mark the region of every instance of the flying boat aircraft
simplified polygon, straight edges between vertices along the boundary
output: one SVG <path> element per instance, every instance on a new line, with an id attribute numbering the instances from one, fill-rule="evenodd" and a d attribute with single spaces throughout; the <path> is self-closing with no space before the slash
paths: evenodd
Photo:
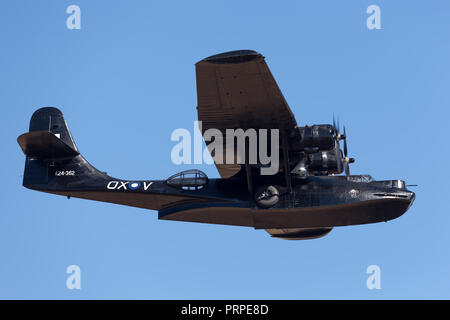
<path id="1" fill-rule="evenodd" d="M 250 50 L 241 50 L 218 54 L 204 59 L 196 64 L 198 118 L 202 123 L 202 135 L 210 128 L 225 133 L 227 129 L 257 129 L 278 130 L 279 136 L 278 153 L 280 166 L 275 174 L 267 175 L 260 174 L 263 163 L 251 163 L 246 155 L 243 162 L 215 162 L 220 178 L 209 178 L 200 170 L 186 170 L 163 180 L 126 180 L 112 177 L 94 167 L 82 156 L 77 148 L 61 111 L 52 107 L 41 108 L 32 115 L 28 132 L 18 137 L 18 142 L 26 157 L 23 184 L 26 188 L 53 194 L 125 205 L 158 211 L 158 219 L 251 227 L 257 229 L 265 229 L 272 237 L 295 240 L 319 238 L 329 233 L 334 227 L 374 223 L 395 219 L 407 211 L 415 199 L 415 194 L 408 190 L 403 180 L 390 180 L 376 181 L 369 175 L 351 175 L 349 166 L 355 159 L 348 157 L 347 138 L 345 128 L 340 133 L 340 127 L 333 119 L 333 124 L 316 125 L 299 127 L 293 114 L 261 54 Z"/>

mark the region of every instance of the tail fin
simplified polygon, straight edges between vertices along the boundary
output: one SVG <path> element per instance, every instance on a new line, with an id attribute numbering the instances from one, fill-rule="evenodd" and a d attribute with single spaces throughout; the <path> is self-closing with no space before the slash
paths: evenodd
<path id="1" fill-rule="evenodd" d="M 55 108 L 49 107 L 38 109 L 32 116 L 30 122 L 29 132 L 21 135 L 17 139 L 19 144 L 26 156 L 25 168 L 23 181 L 23 185 L 29 188 L 41 190 L 64 190 L 69 183 L 72 186 L 81 185 L 85 181 L 87 176 L 93 177 L 106 176 L 105 174 L 101 173 L 89 164 L 80 154 L 74 142 L 68 127 L 61 111 Z"/>

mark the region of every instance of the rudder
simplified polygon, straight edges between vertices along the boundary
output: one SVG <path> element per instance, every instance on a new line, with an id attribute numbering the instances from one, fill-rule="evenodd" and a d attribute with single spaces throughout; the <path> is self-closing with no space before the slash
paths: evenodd
<path id="1" fill-rule="evenodd" d="M 52 133 L 73 149 L 78 151 L 68 127 L 62 113 L 59 109 L 52 107 L 45 107 L 35 111 L 32 116 L 30 121 L 29 132 L 44 131 L 48 131 Z"/>

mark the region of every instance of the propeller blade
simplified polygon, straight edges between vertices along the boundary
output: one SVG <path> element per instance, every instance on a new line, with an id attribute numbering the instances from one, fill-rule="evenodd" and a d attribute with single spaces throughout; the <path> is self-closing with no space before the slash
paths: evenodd
<path id="1" fill-rule="evenodd" d="M 336 141 L 336 146 L 335 151 L 336 161 L 337 165 L 338 173 L 341 173 L 342 171 L 342 153 L 340 149 L 340 146 L 339 141 Z"/>
<path id="2" fill-rule="evenodd" d="M 344 139 L 344 155 L 347 159 L 348 152 L 347 143 L 347 139 Z M 346 132 L 345 125 L 343 129 L 344 131 L 344 135 L 346 138 Z"/>
<path id="3" fill-rule="evenodd" d="M 345 173 L 347 177 L 348 178 L 350 174 L 349 162 L 347 161 L 345 161 Z"/>
<path id="4" fill-rule="evenodd" d="M 336 126 L 336 123 L 334 113 L 333 115 L 333 129 L 335 137 L 337 137 L 339 133 Z"/>

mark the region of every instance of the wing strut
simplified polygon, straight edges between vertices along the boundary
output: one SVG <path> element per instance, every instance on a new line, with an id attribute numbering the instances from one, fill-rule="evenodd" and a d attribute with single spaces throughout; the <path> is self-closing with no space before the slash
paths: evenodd
<path id="1" fill-rule="evenodd" d="M 253 190 L 252 177 L 251 168 L 249 164 L 247 162 L 245 165 L 247 181 L 248 190 L 250 194 L 253 194 Z"/>
<path id="2" fill-rule="evenodd" d="M 291 182 L 289 162 L 288 148 L 286 130 L 285 131 L 283 127 L 281 131 L 282 138 L 283 156 L 284 165 L 284 169 L 286 184 L 289 193 L 293 192 L 292 191 Z"/>
<path id="3" fill-rule="evenodd" d="M 246 150 L 245 151 L 245 165 L 246 175 L 248 190 L 250 194 L 253 194 L 253 190 L 252 177 L 251 167 L 249 164 L 249 145 L 250 141 L 246 141 L 245 146 Z"/>

